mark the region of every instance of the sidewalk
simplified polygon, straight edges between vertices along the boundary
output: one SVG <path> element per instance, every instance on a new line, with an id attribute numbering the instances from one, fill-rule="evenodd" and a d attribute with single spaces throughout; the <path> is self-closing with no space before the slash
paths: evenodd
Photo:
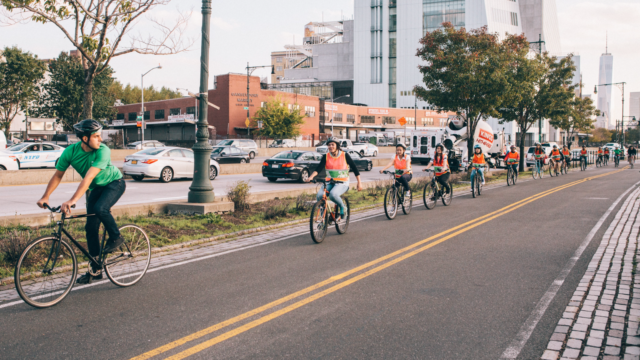
<path id="1" fill-rule="evenodd" d="M 545 360 L 558 359 L 609 360 L 640 360 L 640 277 L 635 268 L 640 258 L 638 250 L 638 237 L 640 226 L 638 211 L 640 207 L 640 188 L 636 188 L 626 199 L 607 230 L 587 269 L 555 329 L 546 349 L 541 358 Z"/>

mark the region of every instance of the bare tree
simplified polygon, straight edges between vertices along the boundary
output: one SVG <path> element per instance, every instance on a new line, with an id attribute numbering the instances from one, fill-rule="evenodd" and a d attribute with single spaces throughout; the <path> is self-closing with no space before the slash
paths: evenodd
<path id="1" fill-rule="evenodd" d="M 148 19 L 154 24 L 155 32 L 146 35 L 129 33 L 138 24 L 144 14 L 159 6 L 168 4 L 171 0 L 67 0 L 63 1 L 49 0 L 1 0 L 4 16 L 2 20 L 5 25 L 13 25 L 18 23 L 32 21 L 55 25 L 80 53 L 84 74 L 84 86 L 82 118 L 92 118 L 93 100 L 93 82 L 97 75 L 106 69 L 113 58 L 131 53 L 158 55 L 170 55 L 185 51 L 193 44 L 193 40 L 185 37 L 185 30 L 192 12 L 178 12 L 175 21 L 169 24 L 162 20 L 153 18 Z M 122 44 L 128 41 L 128 47 Z"/>

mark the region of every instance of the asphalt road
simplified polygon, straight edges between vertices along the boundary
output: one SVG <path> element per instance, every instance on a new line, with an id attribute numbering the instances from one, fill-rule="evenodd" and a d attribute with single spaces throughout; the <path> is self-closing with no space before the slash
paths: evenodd
<path id="1" fill-rule="evenodd" d="M 126 190 L 117 205 L 134 204 L 165 201 L 174 201 L 187 199 L 187 195 L 192 182 L 192 179 L 178 179 L 168 183 L 162 183 L 156 179 L 146 179 L 140 182 L 126 180 Z M 0 216 L 40 213 L 48 212 L 39 208 L 35 204 L 46 190 L 46 185 L 8 186 L 0 186 L 0 197 L 7 206 L 0 207 Z M 315 188 L 315 184 L 302 184 L 292 180 L 279 180 L 274 183 L 269 182 L 262 174 L 219 175 L 212 183 L 216 196 L 225 196 L 229 187 L 239 180 L 250 180 L 251 192 L 255 193 L 259 192 L 307 187 Z M 79 183 L 62 183 L 49 199 L 52 204 L 59 204 L 68 200 L 75 192 Z M 377 171 L 383 167 L 376 167 L 371 172 L 361 171 L 362 181 L 372 181 L 389 177 L 381 174 Z M 77 208 L 85 208 L 84 200 L 77 204 Z M 355 177 L 352 172 L 351 181 L 356 182 Z"/>
<path id="2" fill-rule="evenodd" d="M 638 172 L 631 170 L 616 172 L 610 167 L 553 178 L 518 183 L 515 187 L 500 187 L 486 191 L 478 198 L 456 197 L 450 207 L 438 205 L 433 211 L 417 205 L 409 216 L 400 215 L 391 222 L 382 215 L 352 223 L 346 235 L 338 235 L 332 228 L 323 244 L 314 244 L 308 234 L 150 273 L 136 287 L 121 289 L 107 283 L 73 292 L 60 304 L 44 311 L 22 304 L 0 309 L 0 353 L 3 359 L 129 359 L 168 344 L 324 281 L 315 290 L 261 313 L 248 314 L 246 319 L 160 353 L 153 360 L 186 353 L 193 359 L 281 359 L 334 358 L 381 359 L 404 358 L 427 359 L 499 359 L 545 293 L 599 219 L 622 193 L 639 181 Z M 538 359 L 599 242 L 593 240 L 578 260 L 527 341 L 518 359 Z M 387 255 L 422 241 L 419 252 Z M 616 208 L 593 238 L 599 240 L 616 212 Z M 577 181 L 608 172 L 612 174 L 587 181 Z M 427 241 L 423 240 L 451 229 L 456 230 Z M 349 275 L 343 273 L 376 260 Z M 498 210 L 490 217 L 481 217 Z"/>

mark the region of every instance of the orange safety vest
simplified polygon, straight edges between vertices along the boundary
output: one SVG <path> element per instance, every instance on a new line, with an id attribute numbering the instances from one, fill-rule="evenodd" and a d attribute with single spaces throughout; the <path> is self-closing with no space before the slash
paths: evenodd
<path id="1" fill-rule="evenodd" d="M 345 152 L 341 151 L 337 157 L 333 157 L 329 151 L 326 155 L 326 163 L 325 167 L 327 175 L 326 181 L 335 180 L 333 181 L 345 182 L 349 180 L 349 167 L 347 163 L 346 158 Z"/>
<path id="2" fill-rule="evenodd" d="M 564 150 L 562 151 L 563 155 L 568 156 L 570 156 L 570 151 L 568 150 L 564 151 L 566 150 Z"/>
<path id="3" fill-rule="evenodd" d="M 599 154 L 603 154 L 603 151 L 602 150 L 598 150 L 597 153 Z"/>
<path id="4" fill-rule="evenodd" d="M 553 159 L 557 159 L 556 160 L 561 158 L 561 155 L 559 150 L 552 150 L 551 155 Z"/>
<path id="5" fill-rule="evenodd" d="M 581 155 L 586 155 L 587 153 L 587 151 L 585 150 L 581 150 Z"/>
<path id="6" fill-rule="evenodd" d="M 434 157 L 433 163 L 434 167 L 434 171 L 436 176 L 440 176 L 448 172 L 448 162 L 447 158 L 443 155 L 440 161 L 437 161 L 437 157 Z"/>
<path id="7" fill-rule="evenodd" d="M 473 164 L 479 164 L 484 165 L 485 163 L 485 158 L 483 154 L 474 154 L 472 161 Z"/>
<path id="8" fill-rule="evenodd" d="M 604 154 L 608 155 L 609 154 L 609 150 L 607 148 L 604 152 Z"/>
<path id="9" fill-rule="evenodd" d="M 394 159 L 394 167 L 396 171 L 395 177 L 398 178 L 402 176 L 403 174 L 407 173 L 411 174 L 412 173 L 411 164 L 411 160 L 405 155 L 402 160 L 396 155 Z"/>
<path id="10" fill-rule="evenodd" d="M 516 152 L 509 152 L 505 157 L 505 161 L 506 163 L 515 162 L 519 161 L 520 157 L 518 153 Z M 515 161 L 510 161 L 513 160 Z"/>

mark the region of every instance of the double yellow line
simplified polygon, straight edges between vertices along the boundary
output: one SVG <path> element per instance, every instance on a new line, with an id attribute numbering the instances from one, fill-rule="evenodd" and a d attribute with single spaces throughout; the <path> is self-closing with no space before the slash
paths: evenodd
<path id="1" fill-rule="evenodd" d="M 627 168 L 576 181 L 542 192 L 519 201 L 485 215 L 459 225 L 423 240 L 340 274 L 262 306 L 197 332 L 135 357 L 130 360 L 142 360 L 151 358 L 229 326 L 278 306 L 355 274 L 380 263 L 384 263 L 326 289 L 243 325 L 185 350 L 166 359 L 174 360 L 183 359 L 249 330 L 314 301 L 365 278 L 465 232 L 551 194 L 596 178 L 615 174 Z M 386 262 L 385 261 L 394 258 L 393 260 Z"/>

